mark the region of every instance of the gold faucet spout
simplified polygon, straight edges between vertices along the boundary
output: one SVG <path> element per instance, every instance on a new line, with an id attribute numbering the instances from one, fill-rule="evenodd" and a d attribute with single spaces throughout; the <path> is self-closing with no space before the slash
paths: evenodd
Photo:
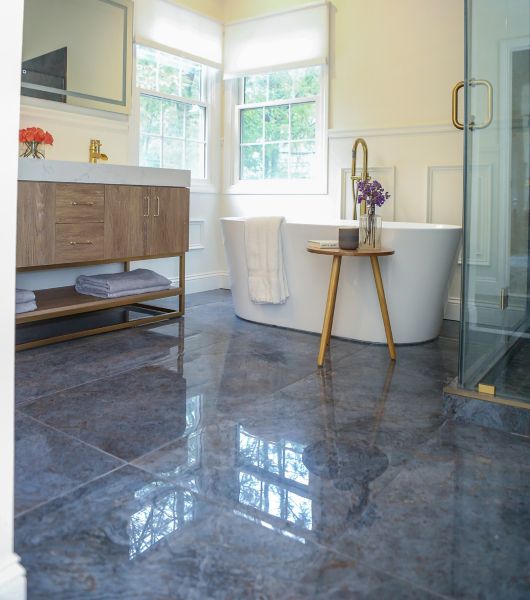
<path id="1" fill-rule="evenodd" d="M 357 196 L 356 183 L 362 180 L 369 180 L 368 169 L 368 149 L 366 141 L 362 138 L 356 138 L 352 147 L 352 166 L 351 171 L 352 187 L 353 199 L 354 203 L 353 210 L 353 218 L 356 219 L 357 205 Z M 360 178 L 356 176 L 357 162 L 357 154 L 359 145 L 363 150 L 363 164 Z M 366 214 L 366 202 L 362 201 L 360 208 L 360 215 Z"/>
<path id="2" fill-rule="evenodd" d="M 108 161 L 108 156 L 101 152 L 101 141 L 96 139 L 91 139 L 89 149 L 89 163 L 96 164 L 98 160 Z"/>

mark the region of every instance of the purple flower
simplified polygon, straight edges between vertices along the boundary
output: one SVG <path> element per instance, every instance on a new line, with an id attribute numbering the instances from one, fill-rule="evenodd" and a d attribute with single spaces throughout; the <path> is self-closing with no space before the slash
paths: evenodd
<path id="1" fill-rule="evenodd" d="M 382 206 L 386 200 L 390 198 L 390 194 L 384 190 L 380 182 L 376 180 L 361 180 L 358 184 L 358 194 L 357 199 L 359 204 L 365 201 L 368 207 L 375 209 L 375 206 Z"/>

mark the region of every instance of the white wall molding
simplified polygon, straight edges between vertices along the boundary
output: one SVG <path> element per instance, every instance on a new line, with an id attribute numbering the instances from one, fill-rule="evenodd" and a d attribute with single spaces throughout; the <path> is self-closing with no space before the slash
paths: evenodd
<path id="1" fill-rule="evenodd" d="M 457 176 L 463 177 L 463 165 L 431 165 L 427 167 L 427 196 L 426 217 L 429 224 L 437 221 L 433 221 L 434 211 L 435 207 L 433 207 L 437 176 L 441 176 L 449 174 L 457 174 Z M 461 213 L 456 215 L 455 216 L 455 224 L 458 220 L 461 225 L 462 217 Z"/>
<path id="2" fill-rule="evenodd" d="M 28 102 L 28 98 L 24 98 L 21 103 L 21 113 L 28 117 L 39 119 L 39 118 L 60 119 L 62 123 L 69 124 L 79 127 L 103 126 L 110 131 L 128 132 L 129 128 L 129 117 L 126 115 L 101 111 L 74 106 L 63 103 L 41 100 L 34 102 Z"/>
<path id="3" fill-rule="evenodd" d="M 493 164 L 475 166 L 475 171 L 478 176 L 478 181 L 481 210 L 475 215 L 476 231 L 477 235 L 472 236 L 469 260 L 469 265 L 491 267 L 491 220 L 493 181 Z M 456 175 L 458 180 L 461 191 L 460 205 L 462 209 L 458 215 L 454 211 L 454 205 L 451 209 L 455 219 L 448 224 L 462 225 L 463 197 L 463 165 L 432 165 L 427 167 L 427 223 L 448 223 L 447 217 L 440 220 L 436 218 L 436 202 L 437 190 L 442 203 L 447 203 L 446 192 L 443 186 L 443 179 Z M 449 188 L 454 189 L 456 181 L 449 181 Z M 461 256 L 458 261 L 461 263 Z"/>
<path id="4" fill-rule="evenodd" d="M 450 296 L 447 301 L 444 313 L 444 318 L 449 320 L 460 321 L 460 315 L 461 301 L 459 297 L 452 297 Z"/>
<path id="5" fill-rule="evenodd" d="M 357 137 L 372 137 L 410 135 L 419 135 L 446 134 L 450 133 L 462 136 L 462 133 L 450 124 L 429 124 L 425 125 L 405 126 L 399 127 L 377 128 L 351 129 L 328 129 L 328 139 L 350 138 L 353 139 Z"/>
<path id="6" fill-rule="evenodd" d="M 227 271 L 211 271 L 213 272 L 196 273 L 198 274 L 187 275 L 185 279 L 186 285 L 186 294 L 190 294 L 207 291 L 214 290 L 221 288 L 226 289 L 230 289 L 229 275 Z M 170 278 L 173 285 L 178 285 L 178 277 Z"/>
<path id="7" fill-rule="evenodd" d="M 371 176 L 379 181 L 383 186 L 385 190 L 391 194 L 391 200 L 382 207 L 378 209 L 377 213 L 385 220 L 390 221 L 394 221 L 396 217 L 396 209 L 395 188 L 396 168 L 393 166 L 369 166 L 368 170 Z M 352 219 L 352 214 L 353 204 L 351 174 L 351 168 L 341 168 L 341 192 L 340 215 L 340 219 Z M 359 166 L 356 171 L 360 173 L 361 169 Z"/>
<path id="8" fill-rule="evenodd" d="M 204 235 L 205 219 L 194 218 L 190 218 L 189 229 L 189 250 L 197 250 L 205 248 L 204 241 Z"/>

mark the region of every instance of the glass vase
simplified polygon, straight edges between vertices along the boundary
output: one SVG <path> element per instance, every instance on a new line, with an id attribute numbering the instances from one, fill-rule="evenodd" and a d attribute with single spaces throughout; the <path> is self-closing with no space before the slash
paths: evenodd
<path id="1" fill-rule="evenodd" d="M 20 151 L 19 156 L 23 158 L 44 159 L 45 157 L 45 144 L 40 142 L 33 141 L 31 142 L 22 142 L 20 145 Z"/>
<path id="2" fill-rule="evenodd" d="M 369 250 L 370 249 L 380 249 L 381 247 L 382 218 L 374 213 L 368 213 L 360 217 L 359 226 L 359 249 Z"/>

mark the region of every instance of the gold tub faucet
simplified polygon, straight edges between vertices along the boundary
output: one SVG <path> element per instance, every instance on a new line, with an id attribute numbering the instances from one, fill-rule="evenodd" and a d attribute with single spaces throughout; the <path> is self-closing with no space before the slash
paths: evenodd
<path id="1" fill-rule="evenodd" d="M 362 138 L 357 138 L 352 147 L 352 166 L 351 171 L 352 187 L 353 199 L 354 203 L 353 210 L 353 218 L 355 221 L 357 209 L 357 196 L 356 183 L 360 181 L 370 179 L 368 173 L 368 149 L 366 141 Z M 358 146 L 361 146 L 363 150 L 363 164 L 360 178 L 356 175 L 356 170 L 357 152 Z M 362 201 L 360 208 L 360 215 L 366 214 L 366 202 Z"/>
<path id="2" fill-rule="evenodd" d="M 89 162 L 95 164 L 99 160 L 108 161 L 108 156 L 101 152 L 101 141 L 97 139 L 90 139 L 89 156 Z"/>

